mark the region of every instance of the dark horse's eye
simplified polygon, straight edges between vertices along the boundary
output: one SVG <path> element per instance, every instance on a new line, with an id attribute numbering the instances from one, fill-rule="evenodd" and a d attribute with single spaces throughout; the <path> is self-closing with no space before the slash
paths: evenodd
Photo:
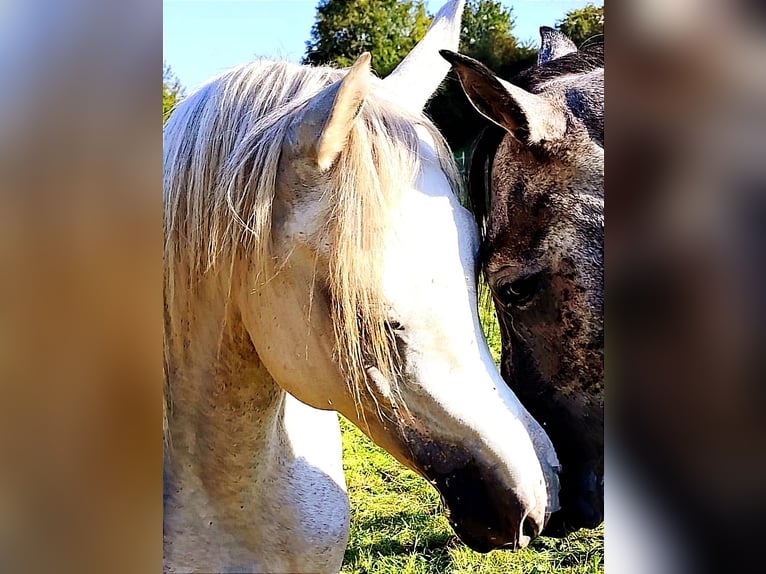
<path id="1" fill-rule="evenodd" d="M 540 290 L 542 286 L 542 273 L 537 272 L 501 285 L 498 290 L 498 295 L 504 305 L 511 305 L 515 307 L 522 307 L 530 303 L 535 296 Z"/>

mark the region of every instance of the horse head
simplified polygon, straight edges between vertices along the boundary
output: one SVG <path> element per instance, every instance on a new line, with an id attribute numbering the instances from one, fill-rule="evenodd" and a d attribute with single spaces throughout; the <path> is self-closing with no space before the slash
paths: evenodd
<path id="1" fill-rule="evenodd" d="M 546 434 L 500 377 L 480 328 L 476 292 L 478 233 L 473 217 L 457 201 L 458 174 L 450 151 L 422 108 L 449 69 L 437 48 L 458 46 L 463 0 L 452 0 L 436 16 L 426 36 L 391 75 L 383 80 L 373 77 L 366 53 L 347 71 L 260 60 L 225 73 L 186 98 L 173 113 L 165 127 L 165 258 L 167 442 L 175 448 L 166 468 L 168 561 L 177 564 L 254 564 L 262 570 L 318 570 L 340 565 L 346 526 L 342 496 L 337 417 L 316 410 L 339 411 L 404 464 L 427 478 L 442 493 L 455 531 L 472 548 L 482 551 L 523 546 L 539 533 L 558 504 L 558 459 Z M 252 521 L 270 515 L 287 504 L 291 507 L 261 526 Z M 308 552 L 289 551 L 298 539 Z M 311 559 L 323 553 L 321 566 Z"/>
<path id="2" fill-rule="evenodd" d="M 479 112 L 494 123 L 478 144 L 470 195 L 483 229 L 482 265 L 495 302 L 503 342 L 502 373 L 507 382 L 551 437 L 562 464 L 560 511 L 553 516 L 546 533 L 562 534 L 580 527 L 594 527 L 603 520 L 603 187 L 604 161 L 603 138 L 603 44 L 578 50 L 566 36 L 550 28 L 541 28 L 542 44 L 537 65 L 507 83 L 477 61 L 447 50 L 441 53 L 453 65 L 466 95 Z"/>
<path id="3" fill-rule="evenodd" d="M 478 319 L 475 282 L 478 235 L 472 216 L 460 205 L 454 192 L 458 178 L 447 146 L 421 111 L 450 67 L 438 57 L 437 48 L 457 44 L 463 2 L 452 2 L 440 11 L 426 37 L 387 79 L 379 80 L 370 73 L 370 56 L 362 55 L 348 72 L 296 107 L 280 149 L 271 222 L 271 256 L 278 270 L 256 288 L 253 274 L 249 274 L 240 302 L 245 323 L 262 360 L 282 389 L 315 408 L 338 410 L 401 462 L 427 478 L 443 495 L 453 528 L 467 544 L 478 551 L 524 546 L 541 531 L 549 514 L 557 507 L 557 459 L 546 435 L 503 382 L 491 358 Z"/>

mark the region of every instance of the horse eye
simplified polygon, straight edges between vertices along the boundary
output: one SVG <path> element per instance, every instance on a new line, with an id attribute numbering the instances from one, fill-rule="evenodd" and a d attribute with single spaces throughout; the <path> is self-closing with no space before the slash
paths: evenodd
<path id="1" fill-rule="evenodd" d="M 498 293 L 501 300 L 504 305 L 511 305 L 515 307 L 522 307 L 530 303 L 535 296 L 540 290 L 542 286 L 542 273 L 537 272 L 504 284 L 499 288 Z"/>
<path id="2" fill-rule="evenodd" d="M 394 320 L 389 320 L 385 322 L 387 323 L 387 325 L 392 331 L 399 332 L 404 331 L 404 327 L 398 321 Z"/>

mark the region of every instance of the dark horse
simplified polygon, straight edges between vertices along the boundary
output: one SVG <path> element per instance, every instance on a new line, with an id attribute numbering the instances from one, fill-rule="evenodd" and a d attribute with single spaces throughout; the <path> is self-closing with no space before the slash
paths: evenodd
<path id="1" fill-rule="evenodd" d="M 453 66 L 465 92 L 476 109 L 494 123 L 480 137 L 474 152 L 469 179 L 469 197 L 483 234 L 482 267 L 493 296 L 502 335 L 502 373 L 505 380 L 550 435 L 562 464 L 560 511 L 552 516 L 545 533 L 561 536 L 582 527 L 594 527 L 603 521 L 603 420 L 604 416 L 603 341 L 603 210 L 604 204 L 603 93 L 604 61 L 603 40 L 591 42 L 579 49 L 563 34 L 551 28 L 542 27 L 542 44 L 537 64 L 506 83 L 476 60 L 446 50 L 441 53 Z"/>

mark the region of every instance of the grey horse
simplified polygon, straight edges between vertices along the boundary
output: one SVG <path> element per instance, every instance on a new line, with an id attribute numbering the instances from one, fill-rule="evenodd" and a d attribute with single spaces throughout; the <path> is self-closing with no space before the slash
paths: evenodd
<path id="1" fill-rule="evenodd" d="M 474 151 L 469 178 L 469 199 L 483 235 L 481 265 L 494 299 L 502 336 L 502 373 L 505 380 L 551 437 L 562 464 L 560 510 L 552 516 L 544 533 L 560 537 L 581 527 L 595 527 L 603 521 L 603 457 L 604 383 L 603 347 L 604 303 L 603 291 L 604 189 L 604 40 L 589 41 L 579 49 L 563 33 L 543 26 L 541 47 L 537 64 L 506 83 L 477 60 L 449 51 L 440 52 L 452 65 L 467 96 L 476 109 L 493 123 L 480 137 Z"/>

